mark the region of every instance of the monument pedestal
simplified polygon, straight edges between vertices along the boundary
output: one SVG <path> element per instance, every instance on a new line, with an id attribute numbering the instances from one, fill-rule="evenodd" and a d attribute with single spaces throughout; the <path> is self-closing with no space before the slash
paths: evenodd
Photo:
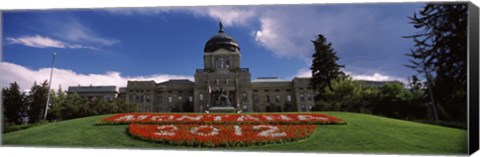
<path id="1" fill-rule="evenodd" d="M 236 111 L 236 109 L 234 107 L 230 106 L 214 106 L 216 107 L 212 107 L 207 110 L 211 113 L 235 113 Z"/>

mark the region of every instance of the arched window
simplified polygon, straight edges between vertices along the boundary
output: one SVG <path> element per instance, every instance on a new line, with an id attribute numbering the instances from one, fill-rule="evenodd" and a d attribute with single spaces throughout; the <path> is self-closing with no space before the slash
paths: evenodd
<path id="1" fill-rule="evenodd" d="M 169 96 L 168 99 L 168 103 L 172 103 L 173 100 L 171 96 Z"/>
<path id="2" fill-rule="evenodd" d="M 199 95 L 199 100 L 202 101 L 204 100 L 204 96 L 201 92 Z"/>
<path id="3" fill-rule="evenodd" d="M 292 95 L 288 95 L 287 97 L 287 101 L 290 102 L 292 101 L 291 96 Z"/>

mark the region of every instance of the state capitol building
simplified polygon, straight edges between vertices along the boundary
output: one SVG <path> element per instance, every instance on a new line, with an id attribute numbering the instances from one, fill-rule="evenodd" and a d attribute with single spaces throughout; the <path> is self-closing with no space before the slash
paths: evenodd
<path id="1" fill-rule="evenodd" d="M 237 111 L 250 112 L 276 112 L 309 111 L 314 104 L 313 98 L 316 93 L 309 86 L 309 78 L 295 78 L 290 81 L 281 80 L 275 77 L 264 77 L 251 80 L 251 75 L 249 69 L 241 67 L 241 50 L 237 41 L 232 37 L 225 33 L 221 23 L 218 33 L 212 36 L 205 44 L 203 57 L 204 65 L 203 69 L 196 69 L 193 82 L 189 80 L 170 80 L 158 83 L 154 81 L 128 81 L 127 87 L 120 88 L 120 94 L 123 95 L 127 102 L 137 104 L 137 112 L 163 112 L 184 111 L 189 110 L 195 112 L 205 112 L 218 101 L 218 95 L 222 94 Z"/>

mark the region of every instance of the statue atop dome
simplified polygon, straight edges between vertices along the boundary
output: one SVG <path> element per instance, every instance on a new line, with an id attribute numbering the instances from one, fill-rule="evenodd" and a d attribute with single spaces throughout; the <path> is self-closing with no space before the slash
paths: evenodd
<path id="1" fill-rule="evenodd" d="M 220 32 L 223 33 L 224 32 L 223 25 L 220 19 L 219 20 L 219 34 Z"/>
<path id="2" fill-rule="evenodd" d="M 209 53 L 209 52 L 213 52 L 221 48 L 233 52 L 240 52 L 240 48 L 236 40 L 232 37 L 226 33 L 224 31 L 223 24 L 219 18 L 219 29 L 218 33 L 212 36 L 206 43 L 204 48 L 204 52 Z"/>

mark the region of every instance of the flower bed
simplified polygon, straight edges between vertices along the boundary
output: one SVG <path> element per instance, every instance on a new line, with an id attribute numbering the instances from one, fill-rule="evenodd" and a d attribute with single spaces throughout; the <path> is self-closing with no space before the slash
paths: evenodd
<path id="1" fill-rule="evenodd" d="M 326 124 L 346 124 L 341 119 L 323 114 L 170 114 L 148 113 L 123 113 L 104 118 L 97 122 L 98 125 L 113 125 L 128 124 L 128 131 L 129 135 L 142 140 L 176 145 L 199 146 L 199 147 L 240 146 L 260 145 L 264 144 L 290 142 L 309 137 L 314 131 L 317 125 Z"/>
<path id="2" fill-rule="evenodd" d="M 343 122 L 341 119 L 323 114 L 165 114 L 143 113 L 124 113 L 122 114 L 117 114 L 113 116 L 105 118 L 100 120 L 97 124 L 128 124 L 132 123 L 153 124 L 342 124 Z"/>
<path id="3" fill-rule="evenodd" d="M 238 125 L 230 125 L 208 124 L 204 125 L 186 124 L 169 124 L 163 125 L 141 124 L 130 124 L 127 131 L 134 137 L 144 140 L 177 145 L 197 146 L 206 147 L 213 147 L 224 146 L 229 147 L 257 145 L 272 143 L 280 143 L 293 141 L 306 138 L 311 135 L 317 126 L 315 125 L 250 125 L 246 124 Z"/>

